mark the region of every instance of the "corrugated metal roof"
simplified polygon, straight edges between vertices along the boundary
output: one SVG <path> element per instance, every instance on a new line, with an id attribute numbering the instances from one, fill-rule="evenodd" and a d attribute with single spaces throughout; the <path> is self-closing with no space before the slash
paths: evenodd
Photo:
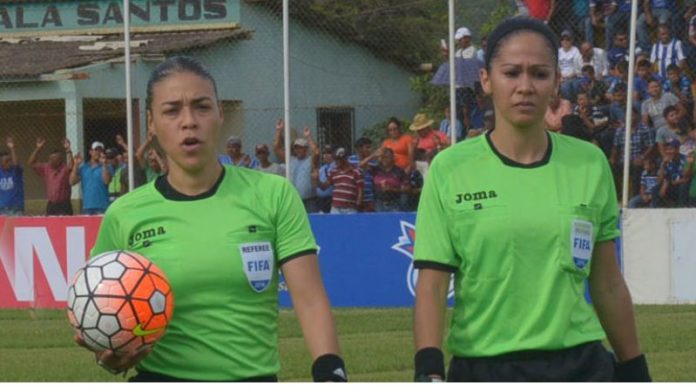
<path id="1" fill-rule="evenodd" d="M 60 70 L 81 67 L 118 58 L 124 55 L 122 35 L 102 35 L 98 36 L 72 36 L 9 38 L 0 40 L 0 81 L 10 79 L 31 79 Z M 209 46 L 220 41 L 250 38 L 252 33 L 247 30 L 235 29 L 155 33 L 140 33 L 131 35 L 131 53 L 152 56 L 160 55 Z"/>

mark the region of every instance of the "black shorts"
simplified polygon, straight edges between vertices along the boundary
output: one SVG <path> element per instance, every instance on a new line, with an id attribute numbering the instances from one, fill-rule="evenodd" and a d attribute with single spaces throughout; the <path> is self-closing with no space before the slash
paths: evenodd
<path id="1" fill-rule="evenodd" d="M 138 370 L 136 375 L 128 379 L 128 382 L 202 382 L 199 380 L 194 380 L 182 379 L 148 371 Z M 237 380 L 234 382 L 278 382 L 277 376 L 273 375 L 263 376 L 253 377 L 245 379 Z M 227 382 L 224 380 L 218 380 L 214 382 Z"/>
<path id="2" fill-rule="evenodd" d="M 609 382 L 613 380 L 615 359 L 612 354 L 605 349 L 600 341 L 582 344 L 568 349 L 548 351 L 537 350 L 516 352 L 492 357 L 453 357 L 447 376 L 447 382 L 582 382 Z"/>

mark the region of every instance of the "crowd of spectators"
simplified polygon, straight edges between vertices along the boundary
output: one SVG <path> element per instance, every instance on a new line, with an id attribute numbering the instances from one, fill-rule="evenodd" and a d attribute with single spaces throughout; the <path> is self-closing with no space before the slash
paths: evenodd
<path id="1" fill-rule="evenodd" d="M 519 13 L 546 21 L 560 36 L 559 61 L 561 84 L 558 96 L 551 102 L 545 117 L 548 129 L 581 138 L 598 145 L 605 153 L 614 173 L 618 192 L 622 191 L 628 84 L 632 82 L 633 94 L 632 120 L 629 128 L 631 144 L 629 155 L 629 207 L 696 207 L 696 181 L 692 181 L 696 143 L 696 82 L 696 5 L 672 0 L 640 0 L 634 81 L 628 82 L 630 0 L 515 0 Z M 477 136 L 494 127 L 492 104 L 477 82 L 457 83 L 457 117 L 454 126 L 448 107 L 443 108 L 440 125 L 423 113 L 417 113 L 406 131 L 398 118 L 389 118 L 381 140 L 358 139 L 354 145 L 318 145 L 308 127 L 292 142 L 290 157 L 285 156 L 282 119 L 278 121 L 272 145 L 257 144 L 253 156 L 245 153 L 240 136 L 228 137 L 219 162 L 285 176 L 286 161 L 290 166 L 290 180 L 297 189 L 308 213 L 335 213 L 415 211 L 430 161 L 441 150 L 448 147 L 454 131 L 456 141 Z M 39 155 L 46 146 L 46 140 L 40 137 L 26 164 L 44 180 L 47 202 L 46 215 L 72 215 L 71 186 L 81 184 L 82 214 L 102 214 L 113 200 L 128 191 L 128 147 L 124 138 L 117 134 L 114 147 L 107 149 L 101 141 L 94 141 L 85 160 L 79 153 L 73 156 L 69 140 L 50 150 L 46 162 L 39 162 Z M 22 215 L 25 209 L 23 169 L 12 138 L 8 138 L 0 152 L 0 215 Z M 134 176 L 137 187 L 167 172 L 166 160 L 151 134 L 137 150 Z M 456 30 L 455 59 L 482 66 L 486 48 L 486 37 L 481 37 L 477 46 L 467 26 Z M 448 55 L 448 48 L 443 44 L 443 56 Z"/>
<path id="2" fill-rule="evenodd" d="M 26 163 L 43 181 L 46 198 L 45 215 L 72 215 L 76 213 L 84 215 L 93 215 L 102 214 L 113 201 L 128 191 L 128 146 L 123 135 L 116 135 L 113 146 L 107 149 L 102 141 L 92 141 L 87 157 L 83 158 L 79 153 L 73 154 L 70 141 L 64 138 L 61 146 L 55 146 L 49 151 L 46 161 L 41 161 L 40 156 L 47 146 L 47 140 L 41 136 L 36 139 L 35 146 Z M 23 215 L 25 211 L 24 184 L 23 166 L 17 154 L 14 139 L 10 136 L 6 141 L 6 149 L 0 149 L 0 215 Z M 137 150 L 133 184 L 137 187 L 155 179 L 166 172 L 166 160 L 157 146 L 153 136 L 149 134 L 146 140 Z M 72 186 L 80 185 L 81 207 L 80 211 L 73 211 L 72 196 Z"/>
<path id="3" fill-rule="evenodd" d="M 618 192 L 621 197 L 624 160 L 624 149 L 627 125 L 626 116 L 629 82 L 633 90 L 632 121 L 628 128 L 631 145 L 629 153 L 629 207 L 696 207 L 696 181 L 692 181 L 694 170 L 694 146 L 696 142 L 696 110 L 694 102 L 696 67 L 696 3 L 671 0 L 638 0 L 639 16 L 637 22 L 637 41 L 634 79 L 629 81 L 629 31 L 631 0 L 517 0 L 518 13 L 545 21 L 561 37 L 558 55 L 561 84 L 559 94 L 550 104 L 545 119 L 549 130 L 573 135 L 598 145 L 605 153 L 612 167 Z M 457 109 L 464 125 L 464 135 L 476 120 L 475 115 L 485 103 L 478 102 L 480 88 L 475 83 L 467 86 L 458 86 Z M 468 28 L 462 27 L 454 34 L 459 44 L 454 57 L 471 62 L 471 53 L 485 54 L 485 36 L 477 49 Z M 464 47 L 470 57 L 462 56 Z"/>

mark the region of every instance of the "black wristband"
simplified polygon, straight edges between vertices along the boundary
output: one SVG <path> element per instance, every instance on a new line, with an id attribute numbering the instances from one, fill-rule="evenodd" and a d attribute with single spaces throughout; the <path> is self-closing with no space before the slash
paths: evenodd
<path id="1" fill-rule="evenodd" d="M 652 381 L 645 356 L 643 354 L 627 361 L 615 364 L 615 373 L 614 380 L 620 382 L 650 382 Z"/>
<path id="2" fill-rule="evenodd" d="M 314 383 L 315 382 L 347 382 L 347 375 L 344 362 L 341 357 L 335 354 L 324 354 L 316 359 L 313 364 L 311 370 Z"/>
<path id="3" fill-rule="evenodd" d="M 431 376 L 434 375 L 440 376 L 442 380 L 445 378 L 444 355 L 440 349 L 435 347 L 428 347 L 419 350 L 415 355 L 414 359 L 415 361 L 415 375 L 414 380 L 418 382 L 427 382 L 434 381 Z"/>

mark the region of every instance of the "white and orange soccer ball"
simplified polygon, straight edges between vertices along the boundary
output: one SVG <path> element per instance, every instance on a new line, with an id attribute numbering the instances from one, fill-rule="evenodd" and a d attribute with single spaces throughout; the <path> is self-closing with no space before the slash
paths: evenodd
<path id="1" fill-rule="evenodd" d="M 78 270 L 68 291 L 67 310 L 69 320 L 73 327 L 80 331 L 86 344 L 95 350 L 112 350 L 118 353 L 132 352 L 144 345 L 153 343 L 163 336 L 165 330 L 173 315 L 173 297 L 169 282 L 163 272 L 143 255 L 128 251 L 110 251 L 91 258 L 84 267 Z"/>

